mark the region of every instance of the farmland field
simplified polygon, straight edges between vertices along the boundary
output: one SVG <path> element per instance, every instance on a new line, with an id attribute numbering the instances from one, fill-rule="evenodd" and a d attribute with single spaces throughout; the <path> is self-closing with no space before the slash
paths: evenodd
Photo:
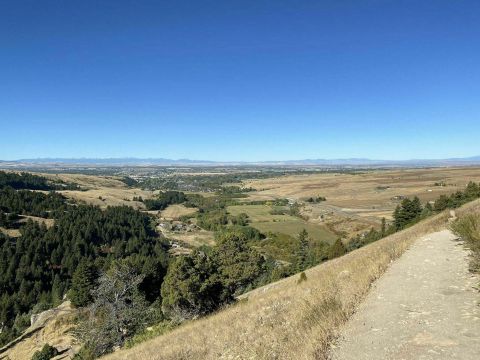
<path id="1" fill-rule="evenodd" d="M 172 204 L 174 205 L 169 205 L 165 210 L 161 211 L 161 217 L 168 219 L 176 220 L 183 216 L 196 214 L 197 210 L 196 208 L 188 208 L 181 204 Z"/>
<path id="2" fill-rule="evenodd" d="M 316 206 L 324 210 L 327 205 L 328 210 L 355 217 L 359 220 L 363 218 L 372 221 L 379 221 L 381 217 L 388 217 L 400 201 L 397 197 L 409 197 L 418 196 L 422 202 L 436 200 L 441 194 L 449 194 L 464 189 L 469 181 L 479 182 L 480 178 L 480 168 L 472 167 L 464 167 L 460 168 L 451 168 L 384 170 L 360 171 L 355 174 L 326 173 L 316 174 L 285 176 L 244 181 L 242 186 L 255 188 L 257 191 L 249 193 L 249 200 L 271 200 L 279 198 L 286 198 L 298 201 L 302 201 L 309 197 L 322 196 L 326 197 L 327 201 Z"/>
<path id="3" fill-rule="evenodd" d="M 250 219 L 252 227 L 256 228 L 263 233 L 273 232 L 273 233 L 277 232 L 295 237 L 304 229 L 308 232 L 310 237 L 314 240 L 319 241 L 331 242 L 336 239 L 336 235 L 330 231 L 323 225 L 308 222 L 298 217 L 287 215 L 273 215 L 269 212 L 276 207 L 265 205 L 237 205 L 228 207 L 228 212 L 233 215 L 237 215 L 241 213 L 246 213 Z"/>

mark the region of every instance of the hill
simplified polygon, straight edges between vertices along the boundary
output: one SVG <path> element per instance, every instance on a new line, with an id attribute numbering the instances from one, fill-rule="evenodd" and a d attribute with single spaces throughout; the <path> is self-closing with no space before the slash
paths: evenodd
<path id="1" fill-rule="evenodd" d="M 32 317 L 30 326 L 25 330 L 21 336 L 0 349 L 0 359 L 29 359 L 34 352 L 40 350 L 47 343 L 55 346 L 61 355 L 58 359 L 71 359 L 80 346 L 74 343 L 73 335 L 70 332 L 77 312 L 71 306 L 68 300 L 57 307 L 50 309 Z"/>
<path id="2" fill-rule="evenodd" d="M 306 279 L 296 275 L 252 291 L 243 296 L 237 304 L 205 318 L 189 322 L 170 332 L 127 350 L 122 350 L 105 357 L 106 360 L 129 359 L 266 359 L 327 359 L 331 341 L 337 336 L 339 327 L 350 317 L 369 290 L 373 282 L 380 277 L 394 259 L 398 258 L 418 237 L 446 228 L 449 214 L 444 212 L 404 230 L 348 254 L 305 271 Z M 474 211 L 480 211 L 480 201 L 476 200 L 457 210 L 458 215 Z"/>

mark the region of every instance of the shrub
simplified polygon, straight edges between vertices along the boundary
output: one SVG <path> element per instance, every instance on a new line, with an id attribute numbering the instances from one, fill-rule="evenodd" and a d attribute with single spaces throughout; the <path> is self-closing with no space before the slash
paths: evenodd
<path id="1" fill-rule="evenodd" d="M 38 351 L 36 351 L 32 357 L 32 360 L 48 360 L 56 356 L 58 353 L 57 348 L 53 347 L 47 343 L 43 346 L 42 350 Z"/>
<path id="2" fill-rule="evenodd" d="M 328 254 L 328 258 L 331 259 L 344 255 L 347 251 L 341 239 L 337 239 L 335 243 L 329 248 Z"/>
<path id="3" fill-rule="evenodd" d="M 470 269 L 475 272 L 480 272 L 480 214 L 469 214 L 460 218 L 454 222 L 451 226 L 453 232 L 461 237 L 472 251 L 473 254 L 470 266 Z"/>
<path id="4" fill-rule="evenodd" d="M 305 272 L 302 271 L 300 274 L 300 276 L 297 282 L 299 284 L 307 280 L 307 276 L 306 276 Z"/>
<path id="5" fill-rule="evenodd" d="M 229 296 L 233 294 L 237 295 L 246 291 L 253 286 L 255 281 L 264 271 L 264 258 L 253 248 L 249 244 L 246 238 L 237 236 L 235 233 L 226 233 L 218 242 L 217 246 L 213 249 L 212 256 L 217 268 L 220 277 L 223 284 L 228 291 Z"/>

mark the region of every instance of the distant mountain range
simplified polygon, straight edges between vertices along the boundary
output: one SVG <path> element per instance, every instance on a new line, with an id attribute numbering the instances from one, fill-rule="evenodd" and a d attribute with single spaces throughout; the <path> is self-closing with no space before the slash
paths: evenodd
<path id="1" fill-rule="evenodd" d="M 480 165 L 480 156 L 474 156 L 463 158 L 433 159 L 391 160 L 379 160 L 363 158 L 331 159 L 313 159 L 274 161 L 249 162 L 227 161 L 223 162 L 217 161 L 181 159 L 149 158 L 48 158 L 22 159 L 11 161 L 0 160 L 0 167 L 30 167 L 83 166 L 223 166 L 246 166 L 250 165 L 269 166 L 323 166 L 327 167 L 344 166 L 365 167 L 384 166 L 403 167 L 422 166 L 455 166 Z"/>

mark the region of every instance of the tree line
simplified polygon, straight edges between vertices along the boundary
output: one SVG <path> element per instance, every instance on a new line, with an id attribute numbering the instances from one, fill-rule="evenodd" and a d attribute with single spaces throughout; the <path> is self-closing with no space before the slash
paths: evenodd
<path id="1" fill-rule="evenodd" d="M 18 173 L 0 171 L 0 188 L 10 187 L 14 189 L 45 190 L 43 191 L 56 190 L 77 190 L 81 188 L 76 184 L 64 182 L 58 179 L 54 181 L 50 180 L 43 176 L 35 175 L 26 172 Z"/>
<path id="2" fill-rule="evenodd" d="M 48 229 L 45 225 L 30 221 L 20 228 L 21 236 L 14 239 L 4 235 L 0 235 L 0 325 L 2 329 L 0 336 L 0 344 L 7 342 L 19 334 L 27 324 L 31 311 L 37 312 L 58 304 L 72 287 L 72 280 L 75 270 L 88 268 L 87 272 L 94 277 L 108 269 L 114 260 L 129 259 L 130 266 L 143 275 L 145 279 L 140 285 L 145 298 L 152 303 L 158 298 L 162 281 L 168 265 L 167 243 L 155 233 L 150 217 L 129 207 L 110 207 L 105 210 L 93 206 L 79 205 L 69 207 L 62 212 L 57 212 L 54 226 Z M 72 293 L 72 302 L 80 307 L 85 304 L 78 292 L 82 285 L 76 284 Z M 93 288 L 95 279 L 90 278 L 90 287 L 85 290 L 88 294 Z"/>
<path id="3" fill-rule="evenodd" d="M 460 190 L 450 195 L 441 195 L 432 203 L 428 202 L 422 205 L 419 198 L 415 196 L 413 199 L 405 198 L 395 209 L 392 216 L 393 220 L 391 224 L 387 226 L 385 219 L 382 219 L 381 229 L 376 231 L 373 227 L 367 234 L 362 235 L 358 235 L 348 242 L 349 251 L 355 249 L 406 228 L 432 215 L 440 212 L 446 209 L 454 209 L 476 199 L 480 198 L 480 184 L 473 182 L 469 182 L 463 191 Z"/>

